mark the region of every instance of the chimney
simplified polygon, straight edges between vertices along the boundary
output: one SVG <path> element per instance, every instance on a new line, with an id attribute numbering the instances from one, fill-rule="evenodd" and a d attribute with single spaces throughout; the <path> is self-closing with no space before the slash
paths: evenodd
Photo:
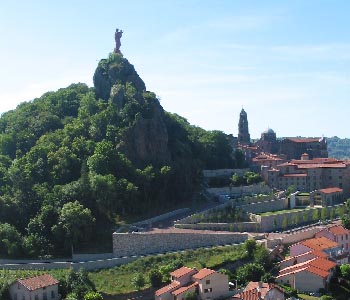
<path id="1" fill-rule="evenodd" d="M 258 284 L 258 289 L 261 290 L 263 285 L 262 281 L 259 281 Z"/>

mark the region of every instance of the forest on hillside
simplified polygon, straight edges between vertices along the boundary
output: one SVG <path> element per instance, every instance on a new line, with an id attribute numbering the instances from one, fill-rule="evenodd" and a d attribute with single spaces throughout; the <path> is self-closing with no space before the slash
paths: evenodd
<path id="1" fill-rule="evenodd" d="M 329 157 L 331 157 L 341 159 L 349 159 L 350 157 L 350 139 L 346 138 L 342 139 L 336 136 L 328 138 L 327 139 Z"/>
<path id="2" fill-rule="evenodd" d="M 154 93 L 148 91 L 132 65 L 121 54 L 112 54 L 107 58 L 100 61 L 94 75 L 94 88 L 81 83 L 71 85 L 54 92 L 49 92 L 30 102 L 23 102 L 15 110 L 4 113 L 0 119 L 0 257 L 40 257 L 48 255 L 60 256 L 70 254 L 73 248 L 77 251 L 83 249 L 92 250 L 91 245 L 111 246 L 111 234 L 118 224 L 185 205 L 199 187 L 202 169 L 237 167 L 227 136 L 222 131 L 206 131 L 190 124 L 180 116 L 164 111 Z"/>

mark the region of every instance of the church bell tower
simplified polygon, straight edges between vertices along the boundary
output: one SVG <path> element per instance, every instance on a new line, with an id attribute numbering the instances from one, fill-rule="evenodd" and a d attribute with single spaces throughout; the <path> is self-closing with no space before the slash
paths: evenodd
<path id="1" fill-rule="evenodd" d="M 250 143 L 250 136 L 248 126 L 247 114 L 244 110 L 243 108 L 241 109 L 238 127 L 238 143 L 240 143 L 242 145 L 249 145 Z"/>

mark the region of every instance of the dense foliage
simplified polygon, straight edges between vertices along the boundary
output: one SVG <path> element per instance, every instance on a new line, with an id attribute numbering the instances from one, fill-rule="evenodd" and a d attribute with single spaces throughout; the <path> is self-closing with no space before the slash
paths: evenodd
<path id="1" fill-rule="evenodd" d="M 329 158 L 330 157 L 341 159 L 349 159 L 350 157 L 350 139 L 346 138 L 342 139 L 336 136 L 328 138 L 327 139 Z"/>
<path id="2" fill-rule="evenodd" d="M 94 75 L 95 89 L 80 83 L 48 93 L 30 102 L 22 103 L 14 110 L 3 114 L 0 119 L 0 255 L 9 257 L 62 255 L 96 245 L 111 245 L 111 231 L 120 221 L 133 219 L 168 210 L 190 200 L 199 183 L 202 168 L 216 168 L 231 167 L 235 164 L 226 135 L 219 131 L 207 131 L 189 124 L 184 118 L 163 111 L 154 93 L 145 90 L 145 86 L 130 63 L 120 55 L 113 54 L 107 59 L 101 60 Z"/>

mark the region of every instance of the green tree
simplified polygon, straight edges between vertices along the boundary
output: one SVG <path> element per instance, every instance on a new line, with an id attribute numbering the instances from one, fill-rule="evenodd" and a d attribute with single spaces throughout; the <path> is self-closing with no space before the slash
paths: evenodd
<path id="1" fill-rule="evenodd" d="M 314 209 L 313 212 L 312 217 L 314 222 L 317 222 L 319 219 L 319 210 L 318 209 Z"/>
<path id="2" fill-rule="evenodd" d="M 321 211 L 321 220 L 325 221 L 327 219 L 328 213 L 327 208 L 325 207 L 323 207 Z"/>
<path id="3" fill-rule="evenodd" d="M 307 211 L 303 211 L 302 215 L 303 219 L 303 222 L 306 223 L 309 221 L 309 215 Z"/>
<path id="4" fill-rule="evenodd" d="M 132 283 L 137 290 L 139 290 L 145 285 L 145 281 L 144 277 L 141 273 L 137 273 L 132 279 Z"/>
<path id="5" fill-rule="evenodd" d="M 268 250 L 264 247 L 262 246 L 258 246 L 254 252 L 254 262 L 258 264 L 263 266 L 266 270 L 267 269 L 271 266 L 271 262 Z"/>
<path id="6" fill-rule="evenodd" d="M 192 291 L 185 293 L 185 298 L 183 299 L 188 300 L 197 300 L 197 296 L 195 291 Z"/>
<path id="7" fill-rule="evenodd" d="M 14 257 L 20 255 L 22 248 L 22 238 L 21 234 L 17 231 L 15 227 L 7 223 L 0 223 L 0 254 L 5 256 Z"/>
<path id="8" fill-rule="evenodd" d="M 91 291 L 87 293 L 84 296 L 84 300 L 103 300 L 103 298 L 101 294 L 97 292 Z"/>
<path id="9" fill-rule="evenodd" d="M 236 277 L 238 281 L 242 284 L 247 282 L 250 281 L 259 281 L 261 278 L 265 273 L 263 266 L 260 265 L 255 263 L 248 263 L 242 267 L 238 268 L 236 272 Z"/>
<path id="10" fill-rule="evenodd" d="M 54 233 L 64 232 L 64 236 L 68 241 L 74 245 L 80 242 L 88 239 L 92 232 L 92 229 L 96 219 L 92 216 L 91 211 L 87 208 L 85 208 L 77 201 L 73 202 L 69 202 L 63 205 L 59 215 L 58 224 L 53 227 Z"/>
<path id="11" fill-rule="evenodd" d="M 282 220 L 282 229 L 285 230 L 286 230 L 286 229 L 288 226 L 288 220 L 287 216 L 284 216 Z"/>
<path id="12" fill-rule="evenodd" d="M 341 219 L 342 225 L 344 228 L 349 229 L 350 229 L 350 220 L 348 216 L 347 215 L 343 215 Z"/>
<path id="13" fill-rule="evenodd" d="M 350 265 L 348 264 L 344 264 L 340 265 L 340 271 L 342 276 L 347 279 L 350 280 Z"/>
<path id="14" fill-rule="evenodd" d="M 265 273 L 261 278 L 261 281 L 267 283 L 275 283 L 275 276 L 274 276 L 270 273 L 269 272 Z"/>
<path id="15" fill-rule="evenodd" d="M 157 269 L 152 269 L 149 274 L 149 280 L 150 282 L 152 287 L 157 288 L 161 286 L 162 284 L 162 279 L 163 277 L 161 272 Z"/>
<path id="16" fill-rule="evenodd" d="M 249 239 L 244 242 L 244 247 L 246 252 L 248 256 L 249 257 L 253 257 L 255 251 L 257 247 L 256 241 L 253 239 Z"/>

